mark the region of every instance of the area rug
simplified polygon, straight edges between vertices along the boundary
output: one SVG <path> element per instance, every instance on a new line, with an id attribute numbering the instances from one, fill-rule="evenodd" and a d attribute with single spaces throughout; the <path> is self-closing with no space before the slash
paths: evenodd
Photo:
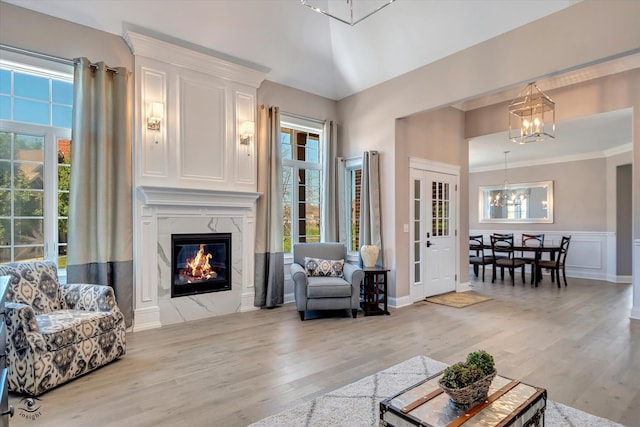
<path id="1" fill-rule="evenodd" d="M 261 420 L 249 426 L 252 427 L 323 427 L 328 426 L 363 427 L 379 427 L 379 402 L 444 369 L 447 365 L 424 356 L 417 356 L 319 397 L 315 399 Z M 547 399 L 545 415 L 545 425 L 556 427 L 623 427 L 622 425 Z"/>
<path id="2" fill-rule="evenodd" d="M 465 292 L 452 292 L 431 297 L 425 298 L 426 301 L 438 304 L 459 308 L 465 307 L 493 299 L 488 297 L 483 296 L 472 291 Z"/>

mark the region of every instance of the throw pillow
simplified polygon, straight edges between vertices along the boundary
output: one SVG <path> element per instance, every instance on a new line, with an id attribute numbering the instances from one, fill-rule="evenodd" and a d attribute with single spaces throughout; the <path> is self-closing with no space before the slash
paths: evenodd
<path id="1" fill-rule="evenodd" d="M 304 257 L 304 265 L 307 276 L 315 276 L 344 277 L 343 269 L 344 263 L 344 259 L 336 260 L 327 260 L 318 258 Z"/>

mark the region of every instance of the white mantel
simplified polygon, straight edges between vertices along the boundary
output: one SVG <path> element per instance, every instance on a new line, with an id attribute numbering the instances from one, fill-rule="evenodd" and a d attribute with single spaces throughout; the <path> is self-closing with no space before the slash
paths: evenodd
<path id="1" fill-rule="evenodd" d="M 240 143 L 240 126 L 247 121 L 256 121 L 256 91 L 266 75 L 264 70 L 258 70 L 179 45 L 134 32 L 123 35 L 135 57 L 135 101 L 134 166 L 135 212 L 134 216 L 135 301 L 134 330 L 143 330 L 169 324 L 253 309 L 254 290 L 253 283 L 255 232 L 255 205 L 258 197 L 255 135 Z M 232 233 L 232 290 L 175 298 L 170 298 L 170 254 L 171 234 L 211 233 L 210 232 Z M 164 105 L 164 115 L 160 123 L 160 130 L 147 129 L 147 118 L 151 103 L 159 103 Z"/>

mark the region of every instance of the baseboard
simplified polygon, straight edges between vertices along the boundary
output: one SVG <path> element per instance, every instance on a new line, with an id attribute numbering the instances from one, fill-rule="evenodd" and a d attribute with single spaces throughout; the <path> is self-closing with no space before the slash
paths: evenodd
<path id="1" fill-rule="evenodd" d="M 136 309 L 134 313 L 134 322 L 133 331 L 136 332 L 145 330 L 158 328 L 162 326 L 160 321 L 159 308 L 158 306 Z"/>
<path id="2" fill-rule="evenodd" d="M 473 289 L 470 282 L 464 282 L 466 283 L 462 283 L 458 284 L 456 292 L 464 292 L 469 291 Z"/>
<path id="3" fill-rule="evenodd" d="M 632 276 L 628 275 L 620 275 L 616 276 L 614 283 L 632 283 Z"/>
<path id="4" fill-rule="evenodd" d="M 640 320 L 640 307 L 633 307 L 630 312 L 630 318 Z"/>
<path id="5" fill-rule="evenodd" d="M 254 292 L 246 292 L 241 295 L 241 301 L 240 312 L 246 312 L 251 311 L 259 309 L 258 308 L 254 306 Z"/>
<path id="6" fill-rule="evenodd" d="M 413 301 L 412 301 L 410 296 L 402 296 L 404 297 L 397 298 L 393 297 L 389 297 L 388 306 L 394 308 L 399 308 L 409 306 L 413 304 Z"/>

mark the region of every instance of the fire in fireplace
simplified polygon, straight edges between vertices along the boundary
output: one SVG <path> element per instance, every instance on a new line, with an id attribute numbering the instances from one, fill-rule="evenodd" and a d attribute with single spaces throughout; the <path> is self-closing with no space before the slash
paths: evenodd
<path id="1" fill-rule="evenodd" d="M 231 290 L 231 233 L 206 233 L 202 234 L 172 234 L 172 275 L 171 298 L 176 297 L 211 292 Z"/>

